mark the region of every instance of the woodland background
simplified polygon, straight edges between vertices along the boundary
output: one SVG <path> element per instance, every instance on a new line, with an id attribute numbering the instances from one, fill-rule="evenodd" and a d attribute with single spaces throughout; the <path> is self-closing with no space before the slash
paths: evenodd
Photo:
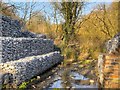
<path id="1" fill-rule="evenodd" d="M 65 64 L 76 61 L 93 59 L 97 59 L 99 54 L 102 53 L 106 52 L 105 47 L 105 42 L 113 37 L 116 33 L 120 32 L 119 23 L 118 23 L 120 20 L 119 16 L 120 16 L 119 12 L 120 8 L 120 3 L 116 2 L 111 2 L 111 4 L 101 3 L 96 4 L 90 12 L 86 14 L 85 13 L 83 8 L 87 7 L 89 5 L 93 3 L 91 2 L 66 2 L 62 1 L 61 3 L 59 2 L 44 2 L 46 3 L 50 3 L 50 7 L 52 7 L 54 13 L 53 14 L 52 18 L 54 18 L 53 22 L 50 21 L 51 17 L 47 17 L 44 15 L 48 12 L 41 12 L 42 10 L 44 11 L 45 5 L 44 7 L 37 10 L 33 9 L 40 6 L 38 5 L 42 3 L 40 2 L 36 2 L 30 1 L 32 2 L 14 3 L 6 3 L 2 1 L 0 3 L 1 14 L 6 15 L 19 20 L 23 25 L 23 30 L 29 30 L 36 33 L 46 34 L 48 38 L 49 38 L 53 39 L 55 44 L 61 51 L 65 58 L 64 60 Z M 23 13 L 23 15 L 22 16 L 19 14 Z"/>

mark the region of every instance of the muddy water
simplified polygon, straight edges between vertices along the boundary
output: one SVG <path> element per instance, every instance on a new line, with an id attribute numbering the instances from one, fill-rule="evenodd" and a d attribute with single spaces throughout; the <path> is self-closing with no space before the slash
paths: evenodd
<path id="1" fill-rule="evenodd" d="M 82 73 L 80 69 L 81 68 L 76 67 L 79 65 L 74 65 L 76 66 L 66 66 L 68 67 L 61 66 L 54 69 L 52 69 L 50 73 L 53 72 L 53 74 L 45 73 L 45 75 L 44 75 L 46 78 L 40 81 L 39 78 L 37 82 L 37 83 L 32 82 L 34 83 L 30 85 L 30 89 L 31 87 L 34 88 L 41 89 L 43 88 L 47 90 L 51 88 L 53 89 L 54 88 L 67 88 L 71 89 L 78 88 L 93 88 L 97 89 L 97 82 L 89 78 L 88 77 L 81 74 Z"/>
<path id="2" fill-rule="evenodd" d="M 70 71 L 72 70 L 68 71 L 62 71 L 58 73 L 59 74 L 55 76 L 53 82 L 50 83 L 49 86 L 46 87 L 46 89 L 53 88 L 97 88 L 97 84 L 95 83 L 90 82 L 90 79 L 86 77 L 85 77 L 76 71 Z"/>

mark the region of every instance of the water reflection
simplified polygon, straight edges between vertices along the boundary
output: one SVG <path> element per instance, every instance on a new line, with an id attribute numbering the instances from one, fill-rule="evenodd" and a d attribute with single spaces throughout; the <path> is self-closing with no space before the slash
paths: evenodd
<path id="1" fill-rule="evenodd" d="M 47 88 L 64 88 L 61 86 L 62 80 L 58 80 L 56 81 Z"/>
<path id="2" fill-rule="evenodd" d="M 70 76 L 75 80 L 88 80 L 88 78 L 86 78 L 82 75 L 77 72 L 71 72 L 71 75 Z"/>
<path id="3" fill-rule="evenodd" d="M 97 90 L 97 86 L 93 85 L 79 85 L 72 83 L 72 86 L 75 88 L 94 88 L 95 89 L 96 88 Z"/>
<path id="4" fill-rule="evenodd" d="M 57 73 L 60 75 L 56 75 L 54 79 L 54 83 L 53 81 L 47 88 L 97 88 L 97 85 L 90 85 L 89 80 L 89 78 L 87 78 L 77 72 L 73 71 L 75 72 L 68 70 L 66 70 L 60 73 Z"/>

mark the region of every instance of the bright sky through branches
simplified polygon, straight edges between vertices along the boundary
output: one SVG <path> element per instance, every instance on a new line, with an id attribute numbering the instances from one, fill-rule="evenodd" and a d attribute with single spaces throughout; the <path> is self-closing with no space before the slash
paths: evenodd
<path id="1" fill-rule="evenodd" d="M 54 23 L 55 22 L 54 15 L 54 11 L 50 3 L 50 2 L 47 1 L 55 1 L 53 2 L 57 1 L 61 1 L 59 0 L 2 0 L 5 2 L 9 2 L 8 3 L 12 2 L 18 4 L 16 3 L 24 2 L 25 3 L 27 1 L 27 2 L 30 1 L 34 1 L 38 2 L 38 4 L 40 5 L 36 6 L 35 11 L 40 10 L 38 9 L 42 9 L 41 12 L 48 20 L 48 16 L 49 18 L 51 23 Z M 82 0 L 85 1 L 89 1 L 90 4 L 86 6 L 85 7 L 83 10 L 84 14 L 88 14 L 92 11 L 94 7 L 96 7 L 97 4 L 103 3 L 108 4 L 112 4 L 110 3 L 114 0 Z M 62 22 L 60 21 L 64 22 L 64 21 L 60 15 L 57 15 L 58 23 Z M 19 13 L 20 17 L 21 17 L 23 13 Z M 82 1 L 80 0 L 74 0 L 77 1 Z M 44 9 L 41 8 L 45 7 L 44 8 Z M 103 1 L 105 2 L 100 2 Z"/>
<path id="2" fill-rule="evenodd" d="M 1 1 L 10 2 L 8 1 L 17 2 L 29 2 L 33 1 L 38 2 L 59 2 L 63 0 L 3 0 Z M 90 2 L 116 2 L 120 1 L 120 0 L 74 0 L 72 1 L 79 2 L 83 1 Z M 70 2 L 72 0 L 65 0 L 66 2 Z"/>

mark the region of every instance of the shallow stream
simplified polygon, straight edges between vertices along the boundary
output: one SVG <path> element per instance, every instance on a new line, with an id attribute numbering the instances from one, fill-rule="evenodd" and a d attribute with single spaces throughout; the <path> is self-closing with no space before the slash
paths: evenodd
<path id="1" fill-rule="evenodd" d="M 59 72 L 58 75 L 55 75 L 53 82 L 49 84 L 50 85 L 46 87 L 46 89 L 51 88 L 97 88 L 97 84 L 95 83 L 93 83 L 95 82 L 89 79 L 90 78 L 85 77 L 76 71 L 70 71 L 68 74 L 68 72 L 64 75 L 65 72 L 63 71 L 64 72 Z M 62 76 L 63 73 L 64 76 Z"/>
<path id="2" fill-rule="evenodd" d="M 97 84 L 95 80 L 88 78 L 88 77 L 81 74 L 82 73 L 78 67 L 77 69 L 75 65 L 75 67 L 72 66 L 64 67 L 59 66 L 61 67 L 57 67 L 57 69 L 55 68 L 56 69 L 51 69 L 51 71 L 46 73 L 43 73 L 45 74 L 41 77 L 42 76 L 38 76 L 40 79 L 39 78 L 36 82 L 32 82 L 34 83 L 32 84 L 27 88 L 37 88 L 41 89 L 43 88 L 47 90 L 51 88 L 53 89 L 56 88 L 61 88 L 65 89 L 66 88 L 70 89 L 83 88 L 92 88 L 97 89 Z M 41 80 L 41 78 L 42 78 L 44 79 Z M 51 73 L 52 71 L 52 75 Z"/>

